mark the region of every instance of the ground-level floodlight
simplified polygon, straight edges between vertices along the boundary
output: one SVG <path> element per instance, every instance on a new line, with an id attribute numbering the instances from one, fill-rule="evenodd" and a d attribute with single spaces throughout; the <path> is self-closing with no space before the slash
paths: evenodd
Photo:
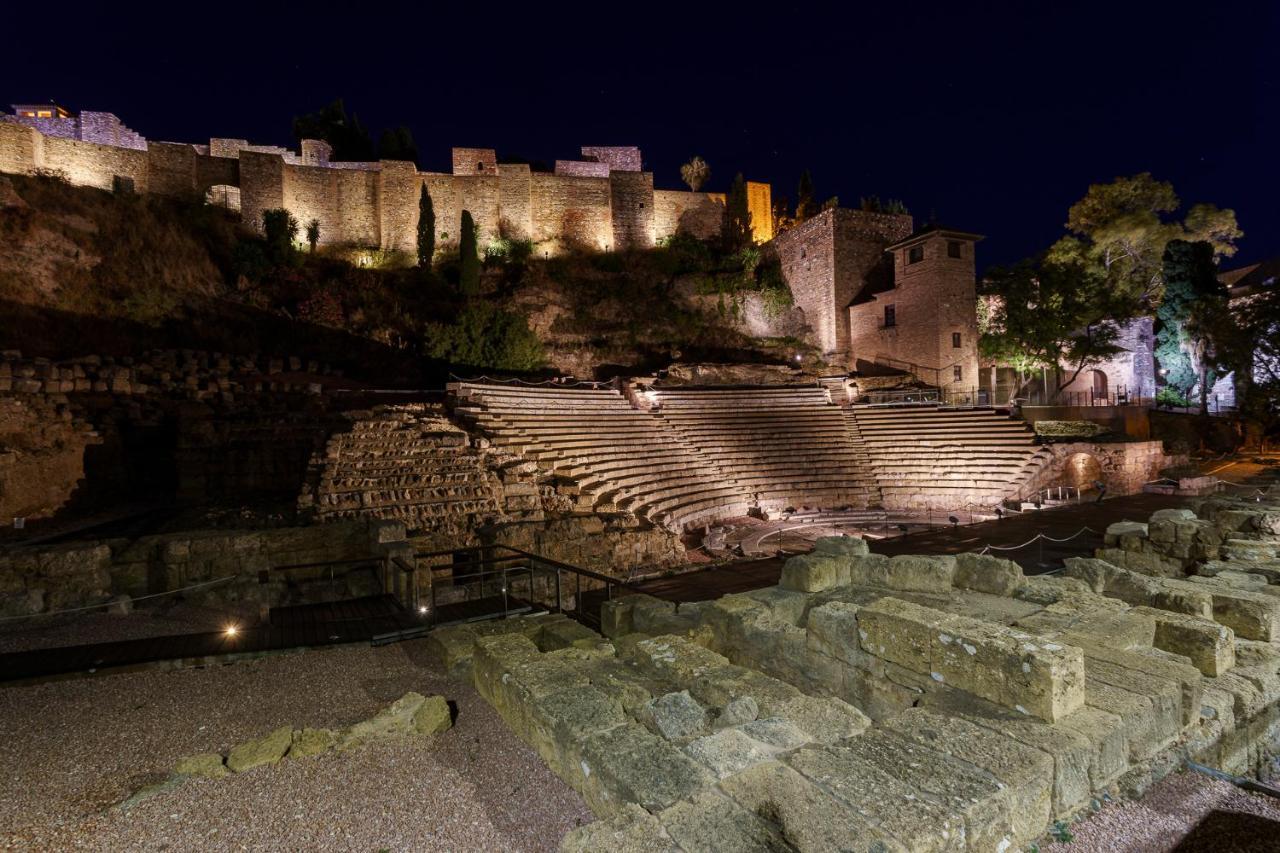
<path id="1" fill-rule="evenodd" d="M 1105 495 L 1107 488 L 1106 484 L 1098 479 L 1092 482 L 1094 486 L 1098 491 L 1098 495 L 1094 503 L 1100 503 Z"/>
<path id="2" fill-rule="evenodd" d="M 1002 520 L 1004 512 L 1002 507 L 998 507 L 995 509 L 995 513 L 998 520 Z"/>
<path id="3" fill-rule="evenodd" d="M 960 520 L 956 516 L 952 515 L 948 519 L 951 524 L 952 524 L 953 528 L 958 526 Z"/>

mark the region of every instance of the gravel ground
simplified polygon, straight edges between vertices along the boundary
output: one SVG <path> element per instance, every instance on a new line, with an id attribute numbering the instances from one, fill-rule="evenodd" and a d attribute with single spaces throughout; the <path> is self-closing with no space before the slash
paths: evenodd
<path id="1" fill-rule="evenodd" d="M 183 602 L 162 608 L 154 607 L 140 608 L 127 615 L 113 615 L 98 610 L 53 617 L 39 617 L 0 623 L 0 653 L 221 630 L 230 622 L 257 622 L 257 613 L 252 618 L 224 608 L 209 608 Z"/>
<path id="2" fill-rule="evenodd" d="M 0 848 L 31 850 L 241 849 L 410 850 L 555 850 L 565 832 L 593 818 L 579 796 L 553 775 L 530 749 L 520 742 L 472 688 L 448 679 L 426 659 L 423 641 L 380 647 L 354 646 L 280 656 L 209 669 L 133 673 L 0 689 Z M 181 755 L 221 750 L 282 725 L 341 727 L 372 715 L 409 690 L 445 696 L 458 707 L 455 727 L 434 739 L 405 739 L 297 760 L 217 780 L 192 780 L 124 811 L 110 808 L 142 785 L 162 779 Z"/>
<path id="3" fill-rule="evenodd" d="M 1231 784 L 1192 772 L 1174 773 L 1154 786 L 1141 800 L 1111 804 L 1086 819 L 1070 826 L 1073 840 L 1068 843 L 1051 843 L 1041 847 L 1042 853 L 1162 853 L 1175 850 L 1179 853 L 1271 853 L 1280 849 L 1280 800 L 1263 795 L 1247 792 Z"/>

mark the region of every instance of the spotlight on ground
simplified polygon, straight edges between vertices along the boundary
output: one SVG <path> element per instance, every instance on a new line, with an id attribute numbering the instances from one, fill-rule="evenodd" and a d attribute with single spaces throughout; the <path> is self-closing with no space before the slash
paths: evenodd
<path id="1" fill-rule="evenodd" d="M 225 629 L 225 633 L 227 637 L 234 637 L 238 635 L 239 631 L 238 625 L 228 625 Z"/>
<path id="2" fill-rule="evenodd" d="M 949 522 L 952 524 L 953 528 L 958 527 L 959 520 L 956 516 L 952 515 L 948 517 Z"/>
<path id="3" fill-rule="evenodd" d="M 1004 513 L 1002 507 L 998 507 L 994 510 L 998 520 L 1002 520 Z"/>
<path id="4" fill-rule="evenodd" d="M 907 535 L 908 531 L 907 525 L 903 524 L 898 524 L 896 526 L 903 536 Z"/>

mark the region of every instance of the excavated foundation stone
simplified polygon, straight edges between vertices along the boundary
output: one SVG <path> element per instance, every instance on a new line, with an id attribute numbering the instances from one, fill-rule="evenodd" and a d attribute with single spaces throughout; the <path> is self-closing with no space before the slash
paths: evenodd
<path id="1" fill-rule="evenodd" d="M 1054 820 L 1069 819 L 1103 796 L 1136 796 L 1188 758 L 1238 774 L 1265 772 L 1280 746 L 1279 574 L 1248 570 L 1271 559 L 1278 535 L 1267 526 L 1277 509 L 1210 506 L 1204 519 L 1168 514 L 1152 521 L 1195 530 L 1198 540 L 1212 539 L 1209 526 L 1256 559 L 1240 561 L 1220 552 L 1195 576 L 1148 575 L 1096 558 L 1069 561 L 1066 576 L 1024 578 L 1014 563 L 980 555 L 887 558 L 870 554 L 857 539 L 820 540 L 813 553 L 787 561 L 780 586 L 691 605 L 630 595 L 608 602 L 602 615 L 608 641 L 553 614 L 436 631 L 432 641 L 451 671 L 469 677 L 509 724 L 603 819 L 566 837 L 564 850 L 1013 850 L 1039 839 Z M 1136 528 L 1120 535 L 1138 537 L 1128 544 L 1146 549 Z"/>

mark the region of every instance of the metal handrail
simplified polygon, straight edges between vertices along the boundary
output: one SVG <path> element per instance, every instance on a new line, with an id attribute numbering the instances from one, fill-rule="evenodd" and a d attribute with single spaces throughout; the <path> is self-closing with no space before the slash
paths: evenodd
<path id="1" fill-rule="evenodd" d="M 492 545 L 470 546 L 463 548 L 415 552 L 415 562 L 446 557 L 451 558 L 448 564 L 422 566 L 427 569 L 478 569 L 452 577 L 456 588 L 461 587 L 470 601 L 478 586 L 478 599 L 484 599 L 486 580 L 501 576 L 501 611 L 491 615 L 501 617 L 528 610 L 527 605 L 512 609 L 512 596 L 516 585 L 522 577 L 527 585 L 529 606 L 537 606 L 538 593 L 533 588 L 538 576 L 547 579 L 548 587 L 554 582 L 554 601 L 548 605 L 554 612 L 575 612 L 579 620 L 600 624 L 600 616 L 587 611 L 582 607 L 583 578 L 603 584 L 607 598 L 613 598 L 614 588 L 626 588 L 631 585 L 628 581 L 552 559 L 509 545 L 497 543 Z M 440 611 L 437 583 L 430 584 L 430 603 L 424 607 L 417 598 L 420 591 L 414 577 L 414 607 L 434 624 L 438 624 Z M 566 607 L 564 594 L 565 573 L 573 578 L 575 586 L 572 607 Z M 543 588 L 544 595 L 551 592 L 550 588 Z M 469 559 L 457 560 L 460 555 Z"/>

